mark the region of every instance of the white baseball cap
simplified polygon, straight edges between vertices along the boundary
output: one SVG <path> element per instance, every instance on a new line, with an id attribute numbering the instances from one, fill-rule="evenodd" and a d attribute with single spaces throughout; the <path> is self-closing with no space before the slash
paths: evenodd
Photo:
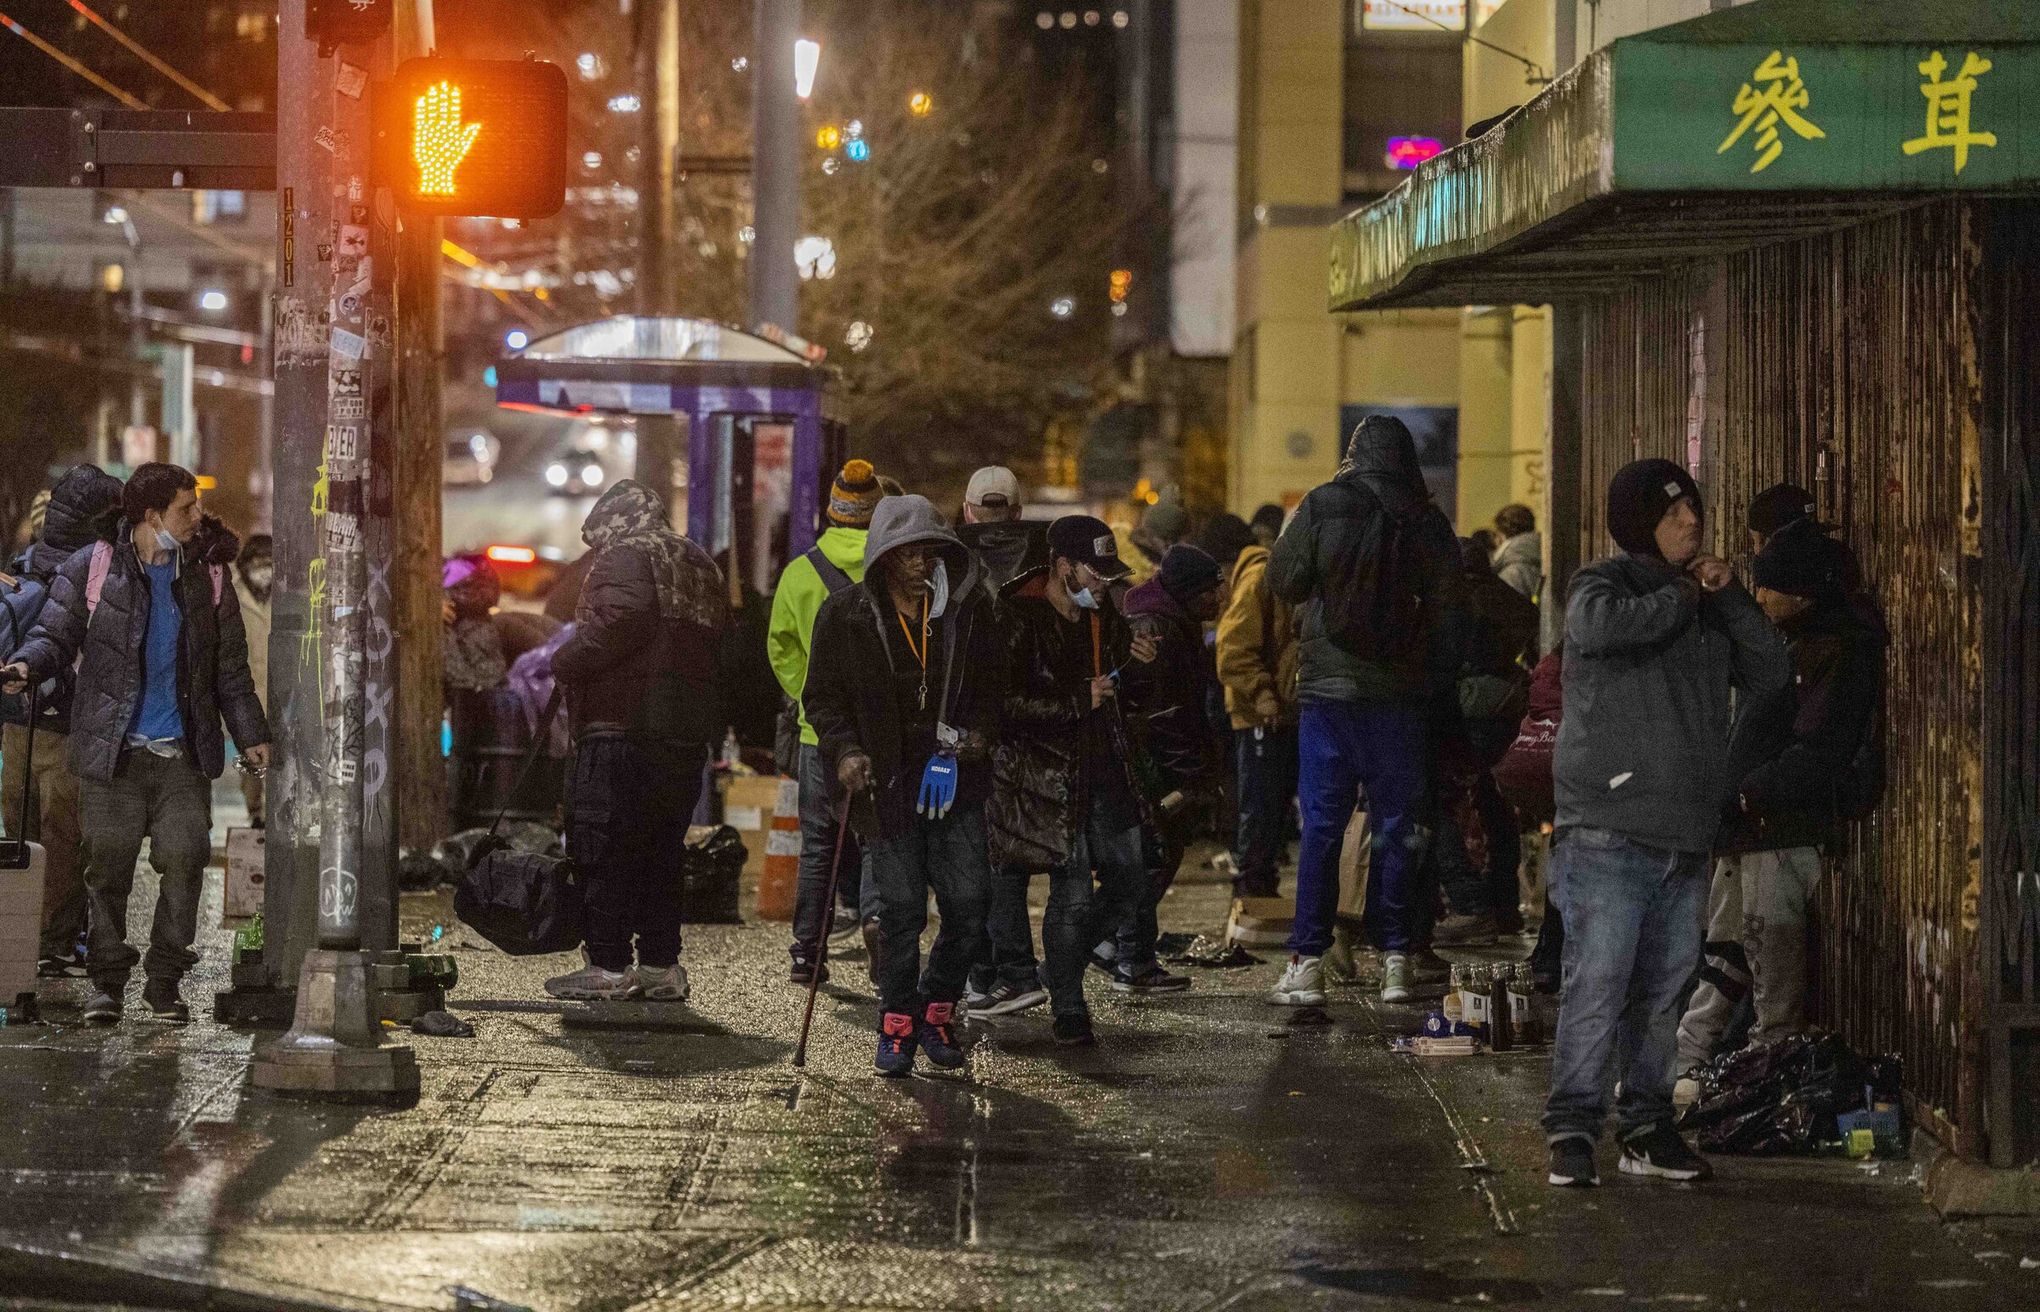
<path id="1" fill-rule="evenodd" d="M 1017 506 L 1019 502 L 1019 487 L 1016 477 L 1011 470 L 1001 466 L 990 466 L 978 469 L 971 477 L 966 488 L 965 501 L 971 505 L 985 506 L 990 498 L 999 497 L 1006 506 Z"/>

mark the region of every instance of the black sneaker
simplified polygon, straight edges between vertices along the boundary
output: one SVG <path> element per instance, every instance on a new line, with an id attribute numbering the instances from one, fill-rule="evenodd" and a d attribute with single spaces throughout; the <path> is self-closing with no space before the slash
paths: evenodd
<path id="1" fill-rule="evenodd" d="M 1549 1145 L 1549 1161 L 1548 1184 L 1557 1187 L 1593 1187 L 1599 1184 L 1594 1154 L 1594 1144 L 1591 1139 L 1576 1135 L 1559 1139 Z"/>
<path id="2" fill-rule="evenodd" d="M 1712 1179 L 1713 1172 L 1708 1162 L 1692 1150 L 1667 1121 L 1633 1132 L 1622 1140 L 1619 1168 L 1623 1173 L 1686 1182 L 1698 1182 Z"/>
<path id="3" fill-rule="evenodd" d="M 82 1013 L 84 1021 L 97 1025 L 111 1025 L 120 1021 L 124 1009 L 119 990 L 110 990 L 95 988 L 84 1004 Z"/>
<path id="4" fill-rule="evenodd" d="M 938 1068 L 950 1070 L 961 1068 L 966 1063 L 966 1054 L 956 1038 L 953 1027 L 955 1015 L 955 1004 L 944 1002 L 931 1002 L 926 1005 L 922 1020 L 916 1031 L 916 1042 L 921 1052 Z"/>
<path id="5" fill-rule="evenodd" d="M 811 983 L 827 983 L 830 976 L 826 964 L 818 964 L 796 957 L 792 963 L 789 980 L 792 985 L 805 988 Z M 815 973 L 818 969 L 820 976 L 819 981 L 815 981 Z"/>
<path id="6" fill-rule="evenodd" d="M 1187 991 L 1193 982 L 1187 977 L 1173 974 L 1156 964 L 1137 973 L 1123 970 L 1115 970 L 1111 988 L 1120 992 L 1139 994 Z"/>
<path id="7" fill-rule="evenodd" d="M 81 954 L 74 953 L 67 956 L 44 955 L 38 962 L 37 975 L 42 978 L 81 978 L 87 974 L 85 959 Z"/>
<path id="8" fill-rule="evenodd" d="M 972 1016 L 998 1016 L 1016 1013 L 1041 1005 L 1049 1000 L 1048 991 L 1037 984 L 1018 984 L 1008 981 L 1001 981 L 985 993 L 972 993 L 966 1000 L 966 1008 Z"/>
<path id="9" fill-rule="evenodd" d="M 1053 1024 L 1053 1034 L 1056 1042 L 1062 1046 L 1085 1047 L 1095 1046 L 1097 1041 L 1088 1014 L 1056 1015 Z"/>
<path id="10" fill-rule="evenodd" d="M 155 1019 L 169 1023 L 180 1024 L 188 1023 L 191 1017 L 188 1005 L 180 998 L 178 981 L 153 979 L 146 982 L 143 992 L 143 1000 Z"/>

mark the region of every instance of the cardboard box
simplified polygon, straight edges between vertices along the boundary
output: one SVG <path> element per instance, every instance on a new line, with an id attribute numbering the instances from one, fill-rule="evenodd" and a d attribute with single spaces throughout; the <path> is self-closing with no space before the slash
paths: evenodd
<path id="1" fill-rule="evenodd" d="M 265 844 L 266 831 L 252 828 L 233 828 L 228 831 L 224 903 L 224 917 L 243 918 L 259 914 L 263 911 L 266 870 Z"/>
<path id="2" fill-rule="evenodd" d="M 777 775 L 733 776 L 728 782 L 723 798 L 724 822 L 740 831 L 748 852 L 743 875 L 754 882 L 762 872 L 772 820 L 779 795 L 781 780 Z"/>

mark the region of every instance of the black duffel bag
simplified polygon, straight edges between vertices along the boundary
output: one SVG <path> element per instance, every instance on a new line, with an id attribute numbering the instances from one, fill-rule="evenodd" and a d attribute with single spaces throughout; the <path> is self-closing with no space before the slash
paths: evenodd
<path id="1" fill-rule="evenodd" d="M 477 844 L 455 892 L 454 907 L 459 919 L 509 955 L 534 955 L 570 951 L 583 942 L 585 917 L 584 895 L 577 868 L 569 857 L 515 850 L 495 835 L 505 816 L 500 812 L 487 837 Z M 542 716 L 525 769 L 527 774 L 549 737 L 549 727 L 564 694 L 557 686 Z"/>

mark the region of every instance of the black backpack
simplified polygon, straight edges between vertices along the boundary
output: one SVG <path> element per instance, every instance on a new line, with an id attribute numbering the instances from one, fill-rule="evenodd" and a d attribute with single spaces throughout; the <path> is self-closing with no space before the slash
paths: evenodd
<path id="1" fill-rule="evenodd" d="M 1355 657 L 1399 665 L 1420 659 L 1426 646 L 1423 583 L 1424 549 L 1420 534 L 1420 518 L 1429 505 L 1423 503 L 1404 515 L 1392 514 L 1371 489 L 1360 483 L 1334 482 L 1326 487 L 1340 490 L 1348 505 L 1340 518 L 1351 523 L 1346 531 L 1327 535 L 1321 526 L 1321 542 L 1328 536 L 1337 545 L 1328 560 L 1321 562 L 1319 583 L 1323 631 L 1332 642 Z"/>

